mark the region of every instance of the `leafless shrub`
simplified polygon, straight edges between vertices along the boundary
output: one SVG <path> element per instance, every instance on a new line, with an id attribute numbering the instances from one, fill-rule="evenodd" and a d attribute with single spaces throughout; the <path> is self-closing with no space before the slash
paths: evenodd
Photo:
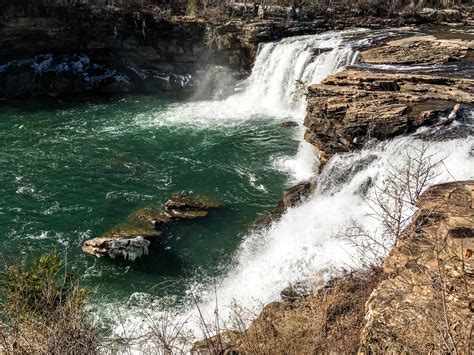
<path id="1" fill-rule="evenodd" d="M 30 266 L 26 261 L 7 263 L 0 279 L 0 291 L 3 302 L 0 306 L 0 348 L 2 353 L 51 353 L 55 354 L 64 353 L 95 353 L 99 343 L 99 336 L 98 332 L 87 319 L 86 303 L 93 294 L 79 286 L 72 274 L 67 271 L 67 264 L 56 251 L 36 259 Z"/>
<path id="2" fill-rule="evenodd" d="M 374 232 L 370 232 L 354 220 L 343 232 L 341 237 L 350 243 L 357 251 L 356 261 L 364 268 L 374 263 L 381 263 L 384 257 L 402 235 L 416 211 L 416 202 L 421 193 L 436 180 L 439 175 L 439 168 L 442 163 L 442 158 L 436 153 L 429 153 L 429 144 L 425 143 L 418 147 L 409 145 L 402 147 L 396 155 L 402 158 L 400 164 L 390 164 L 384 179 L 374 187 L 373 196 L 367 197 L 367 202 L 372 212 L 372 216 L 383 228 Z"/>

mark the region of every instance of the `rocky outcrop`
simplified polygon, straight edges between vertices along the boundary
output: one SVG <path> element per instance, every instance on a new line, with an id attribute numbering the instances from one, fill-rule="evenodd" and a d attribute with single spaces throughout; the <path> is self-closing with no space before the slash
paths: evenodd
<path id="1" fill-rule="evenodd" d="M 108 256 L 112 258 L 122 257 L 126 260 L 134 260 L 138 257 L 148 254 L 148 246 L 162 234 L 160 232 L 141 226 L 125 224 L 125 225 L 116 227 L 106 233 L 100 237 L 94 238 L 85 242 L 82 249 L 86 253 L 99 257 Z"/>
<path id="2" fill-rule="evenodd" d="M 455 61 L 466 59 L 469 55 L 473 60 L 474 41 L 470 40 L 452 39 L 438 39 L 433 36 L 415 36 L 387 42 L 385 45 L 370 49 L 361 53 L 360 61 L 363 63 L 378 64 L 420 65 L 430 65 Z"/>
<path id="3" fill-rule="evenodd" d="M 449 9 L 436 9 L 427 7 L 422 9 L 419 14 L 420 18 L 428 22 L 443 23 L 453 23 L 460 22 L 464 20 L 463 12 L 458 9 L 453 8 Z M 466 11 L 466 17 L 468 14 Z"/>
<path id="4" fill-rule="evenodd" d="M 39 1 L 31 3 L 7 0 L 0 19 L 0 97 L 17 98 L 39 95 L 61 95 L 94 92 L 114 94 L 128 92 L 188 91 L 210 94 L 224 86 L 230 87 L 250 70 L 257 52 L 259 43 L 293 35 L 314 33 L 327 28 L 319 22 L 290 21 L 254 19 L 199 18 L 183 16 L 174 16 L 162 11 L 161 7 L 137 3 L 133 4 L 117 3 L 113 7 L 101 1 L 75 2 L 63 1 L 47 2 Z M 88 65 L 78 72 L 72 65 L 79 58 L 87 58 Z M 46 65 L 39 72 L 35 63 Z"/>
<path id="5" fill-rule="evenodd" d="M 152 9 L 146 9 L 83 6 L 78 4 L 66 6 L 38 6 L 29 12 L 12 10 L 0 18 L 0 93 L 0 97 L 17 98 L 39 95 L 60 95 L 90 92 L 108 93 L 141 92 L 193 91 L 201 80 L 198 73 L 211 71 L 214 67 L 224 66 L 234 71 L 238 79 L 243 55 L 239 43 L 232 43 L 233 47 L 219 48 L 207 45 L 208 23 L 199 19 L 162 17 Z M 70 64 L 76 62 L 78 58 L 87 58 L 87 64 L 79 71 Z M 36 70 L 35 63 L 46 65 L 41 71 Z M 44 58 L 51 59 L 44 64 Z"/>
<path id="6" fill-rule="evenodd" d="M 437 351 L 449 353 L 467 353 L 472 345 L 472 325 L 474 314 L 474 181 L 446 183 L 432 187 L 421 195 L 417 203 L 419 209 L 412 222 L 384 262 L 384 271 L 388 277 L 375 289 L 366 305 L 367 314 L 365 327 L 362 338 L 362 351 L 371 353 L 400 352 L 424 352 Z"/>
<path id="7" fill-rule="evenodd" d="M 206 217 L 210 211 L 222 207 L 221 203 L 189 192 L 179 192 L 172 195 L 170 199 L 164 204 L 164 212 L 160 214 L 158 218 L 151 219 L 149 222 L 156 227 L 162 224 L 165 224 L 175 220 L 184 219 L 192 219 Z"/>
<path id="8" fill-rule="evenodd" d="M 311 181 L 304 181 L 299 183 L 284 190 L 282 199 L 278 203 L 275 209 L 270 213 L 258 219 L 252 224 L 252 228 L 258 229 L 267 227 L 271 225 L 271 223 L 278 219 L 285 213 L 287 209 L 297 206 L 310 196 L 314 192 L 316 188 L 316 184 Z"/>
<path id="9" fill-rule="evenodd" d="M 305 139 L 319 150 L 322 165 L 336 153 L 349 151 L 361 148 L 370 138 L 385 139 L 412 131 L 421 126 L 434 124 L 440 116 L 447 116 L 453 109 L 457 102 L 468 104 L 474 103 L 474 80 L 426 75 L 375 72 L 360 70 L 349 70 L 330 76 L 320 84 L 310 86 L 308 90 L 308 102 L 307 113 L 304 124 L 307 128 Z"/>
<path id="10" fill-rule="evenodd" d="M 108 231 L 102 236 L 88 240 L 84 244 L 82 250 L 87 253 L 98 257 L 107 256 L 114 258 L 119 256 L 132 261 L 138 257 L 148 254 L 148 248 L 150 244 L 155 243 L 165 227 L 169 224 L 173 222 L 185 219 L 192 219 L 206 217 L 210 211 L 221 207 L 222 206 L 219 202 L 188 192 L 182 192 L 174 193 L 164 205 L 163 211 L 147 208 L 141 209 L 133 213 L 128 217 L 126 222 L 115 227 Z"/>
<path id="11" fill-rule="evenodd" d="M 351 354 L 356 352 L 359 342 L 360 332 L 363 325 L 365 311 L 364 307 L 365 303 L 373 289 L 379 284 L 383 276 L 380 269 L 376 268 L 356 273 L 350 273 L 333 279 L 325 285 L 313 285 L 313 291 L 304 295 L 298 294 L 286 300 L 271 303 L 265 306 L 259 315 L 246 330 L 226 331 L 213 337 L 195 343 L 191 353 L 196 354 L 220 353 L 225 354 L 304 354 L 337 353 Z M 242 321 L 243 314 L 239 313 L 237 308 L 235 317 Z"/>

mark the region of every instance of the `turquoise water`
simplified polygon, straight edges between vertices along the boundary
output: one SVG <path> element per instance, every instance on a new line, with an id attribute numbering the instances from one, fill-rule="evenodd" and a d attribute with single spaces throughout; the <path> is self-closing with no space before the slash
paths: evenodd
<path id="1" fill-rule="evenodd" d="M 32 101 L 0 106 L 0 253 L 7 258 L 38 255 L 55 248 L 66 252 L 71 265 L 87 285 L 98 288 L 98 295 L 114 300 L 127 299 L 132 292 L 183 293 L 186 282 L 220 275 L 231 262 L 233 253 L 241 241 L 250 224 L 258 215 L 271 210 L 279 199 L 288 177 L 275 167 L 275 160 L 296 153 L 298 143 L 292 131 L 269 117 L 256 116 L 236 124 L 230 119 L 224 123 L 209 117 L 209 125 L 205 119 L 197 123 L 169 119 L 168 111 L 179 117 L 180 102 L 177 98 L 148 96 L 116 99 L 89 99 L 70 101 Z M 190 190 L 223 201 L 226 206 L 204 219 L 184 222 L 170 228 L 150 255 L 132 262 L 96 258 L 81 252 L 83 242 L 124 221 L 129 214 L 139 208 L 161 206 L 170 194 L 182 190 Z"/>

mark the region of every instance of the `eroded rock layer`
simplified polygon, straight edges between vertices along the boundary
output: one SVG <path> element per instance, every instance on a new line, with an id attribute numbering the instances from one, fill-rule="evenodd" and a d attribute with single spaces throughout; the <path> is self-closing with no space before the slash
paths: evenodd
<path id="1" fill-rule="evenodd" d="M 384 272 L 389 276 L 373 292 L 366 305 L 367 319 L 362 338 L 363 350 L 376 353 L 391 352 L 424 352 L 439 351 L 456 354 L 456 349 L 470 349 L 469 343 L 472 339 L 472 324 L 474 313 L 474 181 L 448 183 L 431 187 L 420 197 L 417 203 L 419 209 L 410 225 L 404 232 L 384 263 Z"/>
<path id="2" fill-rule="evenodd" d="M 417 65 L 430 65 L 462 60 L 467 58 L 474 48 L 474 41 L 470 40 L 454 39 L 438 39 L 433 36 L 416 36 L 387 42 L 385 45 L 370 49 L 361 53 L 360 61 L 363 63 L 380 64 Z"/>
<path id="3" fill-rule="evenodd" d="M 322 165 L 335 153 L 347 152 L 360 148 L 371 138 L 384 139 L 410 132 L 421 126 L 435 124 L 440 117 L 448 117 L 457 103 L 474 104 L 474 80 L 468 79 L 396 73 L 387 73 L 359 70 L 348 70 L 341 73 L 330 76 L 320 84 L 310 86 L 308 90 L 308 102 L 307 113 L 304 124 L 307 128 L 305 139 L 319 150 Z"/>

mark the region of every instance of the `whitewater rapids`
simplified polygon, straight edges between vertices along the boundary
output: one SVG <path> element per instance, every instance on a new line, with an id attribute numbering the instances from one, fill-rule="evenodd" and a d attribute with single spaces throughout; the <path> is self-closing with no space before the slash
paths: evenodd
<path id="1" fill-rule="evenodd" d="M 185 329 L 191 338 L 202 339 L 201 317 L 194 303 L 198 303 L 199 311 L 210 324 L 214 321 L 216 307 L 223 322 L 228 321 L 235 304 L 257 314 L 263 305 L 279 299 L 281 291 L 290 284 L 316 278 L 323 281 L 339 274 L 341 270 L 357 267 L 355 259 L 356 251 L 338 235 L 355 220 L 366 229 L 375 233 L 382 228 L 372 216 L 366 199 L 374 193 L 374 186 L 364 190 L 360 188 L 370 179 L 373 186 L 381 183 L 392 165 L 401 163 L 402 151 L 428 144 L 415 134 L 375 144 L 362 151 L 334 156 L 317 179 L 318 189 L 305 203 L 290 209 L 268 229 L 249 233 L 233 256 L 228 257 L 228 271 L 218 280 L 195 280 L 189 290 L 189 302 L 173 310 L 173 316 L 178 323 L 185 323 Z M 291 120 L 301 124 L 295 132 L 301 143 L 296 156 L 281 158 L 274 162 L 275 166 L 287 172 L 295 182 L 315 177 L 318 163 L 314 148 L 303 140 L 303 122 L 305 110 L 305 97 L 299 93 L 299 83 L 309 84 L 315 83 L 353 63 L 357 55 L 356 47 L 371 40 L 370 33 L 363 39 L 354 39 L 345 32 L 329 32 L 321 35 L 297 37 L 266 44 L 261 47 L 251 75 L 243 84 L 243 90 L 223 101 L 192 102 L 177 106 L 148 120 L 146 124 L 181 124 L 214 126 L 217 130 L 252 119 L 258 115 L 280 121 Z M 469 137 L 429 143 L 428 153 L 436 153 L 442 157 L 444 163 L 438 167 L 436 183 L 474 178 L 473 139 Z M 137 334 L 146 332 L 147 319 L 159 319 L 163 316 L 162 302 L 158 300 L 131 310 L 116 331 L 120 334 Z M 474 115 L 471 111 L 463 124 L 473 125 Z M 361 169 L 350 169 L 356 162 Z"/>

